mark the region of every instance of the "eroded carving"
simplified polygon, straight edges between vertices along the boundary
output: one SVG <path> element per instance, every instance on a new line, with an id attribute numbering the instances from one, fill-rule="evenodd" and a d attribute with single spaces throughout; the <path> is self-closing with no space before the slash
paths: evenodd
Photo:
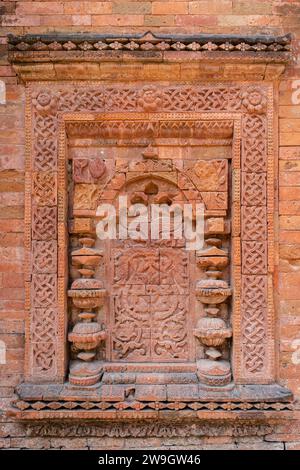
<path id="1" fill-rule="evenodd" d="M 101 158 L 97 157 L 91 159 L 82 159 L 77 158 L 73 160 L 73 178 L 76 183 L 94 183 L 103 176 L 106 170 L 105 164 Z"/>
<path id="2" fill-rule="evenodd" d="M 196 186 L 200 191 L 211 192 L 227 192 L 227 188 L 228 170 L 227 160 L 219 160 L 207 161 L 203 160 L 197 162 L 194 167 L 188 170 L 187 173 L 192 180 Z"/>

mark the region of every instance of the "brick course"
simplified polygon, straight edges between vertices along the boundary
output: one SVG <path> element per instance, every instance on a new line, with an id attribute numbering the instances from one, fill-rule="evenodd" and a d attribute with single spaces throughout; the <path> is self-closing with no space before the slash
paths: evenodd
<path id="1" fill-rule="evenodd" d="M 300 340 L 300 120 L 300 98 L 298 104 L 293 104 L 294 80 L 300 80 L 300 1 L 281 1 L 273 0 L 258 2 L 239 0 L 204 0 L 200 1 L 123 1 L 83 1 L 3 1 L 0 7 L 2 27 L 0 42 L 0 79 L 6 83 L 6 104 L 0 106 L 0 339 L 5 342 L 7 349 L 7 365 L 0 365 L 0 419 L 1 423 L 0 448 L 32 448 L 36 449 L 57 448 L 96 449 L 152 448 L 205 449 L 279 449 L 300 450 L 299 427 L 299 417 L 287 424 L 286 430 L 279 429 L 269 434 L 236 438 L 225 436 L 213 438 L 168 438 L 148 438 L 46 437 L 26 437 L 25 426 L 14 422 L 4 414 L 5 408 L 9 405 L 14 387 L 22 380 L 24 345 L 23 231 L 24 203 L 24 86 L 18 83 L 15 74 L 7 60 L 6 34 L 62 32 L 144 32 L 150 29 L 154 32 L 192 33 L 241 34 L 257 34 L 261 33 L 280 34 L 290 32 L 294 34 L 294 63 L 288 66 L 278 90 L 279 117 L 278 121 L 279 137 L 278 190 L 278 237 L 276 274 L 278 333 L 279 344 L 278 359 L 279 382 L 289 387 L 299 400 L 300 394 L 300 364 L 292 363 L 295 340 Z M 116 73 L 115 64 L 103 64 L 103 70 L 107 67 L 107 78 Z M 62 65 L 60 71 L 62 78 L 66 72 Z M 149 78 L 156 71 L 150 69 Z M 84 73 L 90 74 L 92 69 Z"/>

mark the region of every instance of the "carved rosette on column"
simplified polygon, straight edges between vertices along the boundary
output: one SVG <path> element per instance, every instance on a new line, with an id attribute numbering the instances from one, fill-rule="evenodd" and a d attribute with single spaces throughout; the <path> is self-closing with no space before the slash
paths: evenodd
<path id="1" fill-rule="evenodd" d="M 205 348 L 205 359 L 201 359 L 197 361 L 197 372 L 199 380 L 204 384 L 212 386 L 221 386 L 229 384 L 231 380 L 231 369 L 229 361 L 221 360 L 222 354 L 219 348 L 223 346 L 225 340 L 232 336 L 232 330 L 223 319 L 219 317 L 220 310 L 218 305 L 224 302 L 231 296 L 232 292 L 226 281 L 219 279 L 222 273 L 220 270 L 228 265 L 228 256 L 226 251 L 221 248 L 222 242 L 219 238 L 210 238 L 205 241 L 208 247 L 197 253 L 197 263 L 199 267 L 206 270 L 207 279 L 199 280 L 196 285 L 196 296 L 199 302 L 203 303 L 206 316 L 201 318 L 197 324 L 194 334 L 201 342 Z"/>
<path id="2" fill-rule="evenodd" d="M 106 292 L 101 281 L 93 278 L 96 269 L 101 262 L 103 255 L 102 251 L 95 249 L 94 246 L 95 240 L 90 236 L 79 239 L 83 247 L 71 253 L 72 263 L 79 271 L 81 278 L 74 281 L 71 288 L 68 292 L 68 296 L 72 299 L 74 306 L 81 311 L 78 315 L 79 321 L 73 328 L 67 337 L 72 344 L 77 354 L 77 361 L 71 362 L 70 369 L 69 380 L 71 384 L 87 386 L 96 384 L 100 380 L 102 373 L 102 362 L 95 360 L 97 349 L 101 341 L 104 341 L 106 337 L 105 331 L 96 320 L 95 310 L 102 306 L 105 298 Z"/>

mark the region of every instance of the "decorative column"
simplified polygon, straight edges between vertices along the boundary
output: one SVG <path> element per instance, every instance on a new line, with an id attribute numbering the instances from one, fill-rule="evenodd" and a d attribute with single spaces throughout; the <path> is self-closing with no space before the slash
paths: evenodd
<path id="1" fill-rule="evenodd" d="M 205 358 L 197 361 L 197 372 L 199 381 L 206 385 L 215 386 L 223 386 L 231 383 L 231 369 L 229 361 L 222 359 L 222 350 L 220 349 L 224 344 L 226 340 L 232 336 L 232 328 L 228 327 L 224 319 L 220 318 L 220 304 L 226 301 L 233 292 L 226 281 L 218 278 L 222 275 L 221 269 L 225 268 L 229 262 L 227 251 L 221 248 L 222 244 L 221 240 L 217 238 L 210 238 L 206 240 L 207 248 L 202 250 L 197 253 L 197 265 L 201 268 L 206 270 L 207 279 L 199 280 L 196 285 L 196 296 L 199 302 L 205 305 L 204 309 L 206 316 L 201 318 L 198 322 L 194 331 L 194 335 L 201 341 L 205 348 Z"/>
<path id="2" fill-rule="evenodd" d="M 95 240 L 90 236 L 86 236 L 79 239 L 83 247 L 71 253 L 72 261 L 72 265 L 78 268 L 81 278 L 77 279 L 72 283 L 71 288 L 68 292 L 68 296 L 72 299 L 74 307 L 80 308 L 79 319 L 68 336 L 69 341 L 73 344 L 76 351 L 77 360 L 71 362 L 70 369 L 69 380 L 71 384 L 76 385 L 88 386 L 96 384 L 101 378 L 103 372 L 102 361 L 95 360 L 97 353 L 97 348 L 101 341 L 105 341 L 106 333 L 102 326 L 96 320 L 96 310 L 103 306 L 106 293 L 101 280 L 94 279 L 95 270 L 101 263 L 103 256 L 103 252 L 94 248 Z"/>

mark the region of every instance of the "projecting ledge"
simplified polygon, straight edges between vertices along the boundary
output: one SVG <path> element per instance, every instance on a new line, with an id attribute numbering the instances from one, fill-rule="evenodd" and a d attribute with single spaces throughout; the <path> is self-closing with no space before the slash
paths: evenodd
<path id="1" fill-rule="evenodd" d="M 291 62 L 291 36 L 266 36 L 208 35 L 184 36 L 174 36 L 156 35 L 149 32 L 137 36 L 125 35 L 121 36 L 82 34 L 69 35 L 61 34 L 9 36 L 9 58 L 21 81 L 52 80 L 107 80 L 112 81 L 145 80 L 169 80 L 171 74 L 173 80 L 199 80 L 226 81 L 234 79 L 241 80 L 275 80 L 284 73 L 286 63 Z"/>
<path id="2" fill-rule="evenodd" d="M 212 387 L 208 389 L 198 384 L 110 384 L 105 384 L 92 387 L 77 387 L 66 384 L 61 385 L 55 384 L 34 385 L 23 383 L 17 389 L 18 398 L 14 403 L 9 413 L 16 418 L 26 420 L 39 419 L 117 419 L 130 418 L 135 419 L 154 418 L 201 418 L 214 413 L 215 417 L 226 417 L 231 418 L 235 415 L 252 418 L 257 417 L 261 418 L 275 416 L 282 417 L 284 413 L 293 411 L 292 395 L 287 389 L 277 384 L 265 385 L 241 385 L 222 387 L 222 390 Z"/>

